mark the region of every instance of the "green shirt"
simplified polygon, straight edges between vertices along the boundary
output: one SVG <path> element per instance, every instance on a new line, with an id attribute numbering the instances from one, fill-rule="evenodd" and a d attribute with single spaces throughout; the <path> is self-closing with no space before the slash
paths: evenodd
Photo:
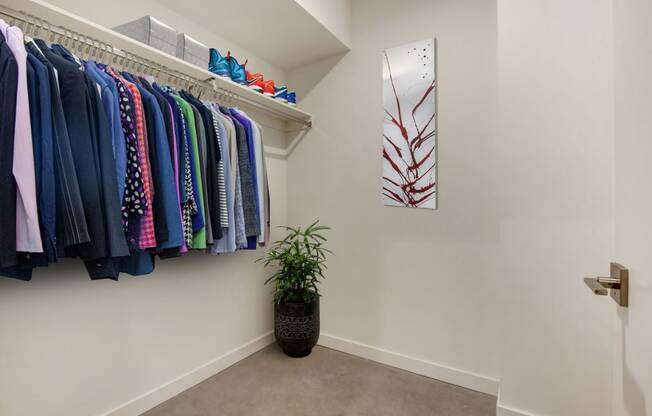
<path id="1" fill-rule="evenodd" d="M 194 113 L 190 104 L 178 96 L 174 95 L 175 99 L 180 106 L 189 129 L 193 154 L 193 159 L 191 162 L 193 165 L 199 192 L 199 200 L 197 204 L 197 208 L 202 214 L 204 218 L 210 214 L 205 211 L 204 199 L 202 184 L 201 168 L 199 156 L 199 151 Z M 205 227 L 203 227 L 193 235 L 192 249 L 204 249 L 207 247 L 206 242 L 206 231 Z"/>

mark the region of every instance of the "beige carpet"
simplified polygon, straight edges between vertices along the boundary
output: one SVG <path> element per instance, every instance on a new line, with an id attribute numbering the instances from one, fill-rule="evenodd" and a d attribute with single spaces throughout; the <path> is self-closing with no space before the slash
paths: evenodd
<path id="1" fill-rule="evenodd" d="M 274 344 L 255 354 L 147 412 L 143 416 L 349 416 L 496 416 L 496 397 L 472 391 L 322 347 L 316 347 L 310 356 L 302 359 L 287 358 Z"/>

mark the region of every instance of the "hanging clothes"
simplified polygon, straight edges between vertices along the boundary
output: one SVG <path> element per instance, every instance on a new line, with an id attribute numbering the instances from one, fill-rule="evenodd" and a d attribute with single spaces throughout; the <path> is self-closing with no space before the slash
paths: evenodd
<path id="1" fill-rule="evenodd" d="M 34 264 L 46 265 L 57 261 L 56 236 L 56 203 L 53 130 L 52 114 L 50 108 L 51 101 L 49 79 L 47 68 L 33 55 L 28 53 L 27 57 L 28 81 L 28 92 L 30 109 L 36 182 L 39 222 L 44 252 L 44 255 L 34 254 L 32 259 L 40 257 Z"/>
<path id="2" fill-rule="evenodd" d="M 90 110 L 93 106 L 90 101 L 85 75 L 76 64 L 70 62 L 58 54 L 42 41 L 37 39 L 37 45 L 47 59 L 56 69 L 58 76 L 59 87 L 62 92 L 61 97 L 61 103 L 69 137 L 73 160 L 90 237 L 89 242 L 71 246 L 69 255 L 76 255 L 85 260 L 92 260 L 106 257 L 107 252 L 106 241 L 106 230 L 104 220 L 104 210 L 101 200 L 99 177 L 94 140 L 88 140 L 94 137 L 91 128 Z"/>
<path id="3" fill-rule="evenodd" d="M 84 71 L 83 63 L 62 45 L 53 45 L 52 50 L 78 69 L 83 75 L 82 79 L 86 86 L 86 110 L 90 135 L 86 140 L 91 147 L 93 163 L 97 177 L 95 178 L 99 193 L 99 201 L 101 209 L 99 219 L 104 224 L 105 252 L 100 258 L 85 259 L 85 263 L 91 277 L 95 279 L 105 278 L 118 279 L 120 260 L 114 260 L 129 254 L 124 234 L 122 230 L 119 212 L 121 205 L 118 193 L 117 177 L 115 173 L 115 153 L 109 133 L 109 123 L 100 98 L 100 89 Z"/>
<path id="4" fill-rule="evenodd" d="M 50 102 L 44 101 L 45 106 L 49 105 L 52 122 L 52 129 L 54 149 L 55 172 L 56 238 L 58 255 L 63 255 L 66 247 L 89 242 L 90 238 L 74 162 L 62 103 L 57 75 L 55 68 L 45 57 L 33 39 L 26 46 L 29 54 L 37 59 L 47 70 L 48 78 L 42 82 L 49 83 L 49 92 Z"/>
<path id="5" fill-rule="evenodd" d="M 168 240 L 168 231 L 166 219 L 164 215 L 158 215 L 163 210 L 163 193 L 158 191 L 153 185 L 154 182 L 160 179 L 162 167 L 156 152 L 156 136 L 160 134 L 159 127 L 159 120 L 155 120 L 154 108 L 158 106 L 153 96 L 146 90 L 128 73 L 122 71 L 121 75 L 135 86 L 138 90 L 141 100 L 143 112 L 143 117 L 146 134 L 146 141 L 145 146 L 147 153 L 147 158 L 151 180 L 151 207 L 155 240 L 155 246 Z"/>
<path id="6" fill-rule="evenodd" d="M 253 173 L 255 168 L 250 157 L 249 145 L 246 131 L 244 126 L 238 118 L 227 109 L 222 110 L 228 114 L 234 125 L 236 133 L 236 144 L 238 151 L 239 172 L 245 230 L 246 238 L 258 236 L 259 232 L 259 222 L 257 216 L 256 198 L 254 186 L 254 177 Z"/>
<path id="7" fill-rule="evenodd" d="M 0 191 L 5 196 L 0 203 L 4 215 L 0 219 L 0 275 L 25 280 L 31 279 L 34 268 L 47 266 L 62 257 L 80 257 L 92 279 L 118 279 L 120 272 L 137 276 L 149 274 L 155 269 L 155 257 L 165 258 L 176 257 L 191 249 L 220 254 L 264 244 L 269 236 L 269 197 L 261 127 L 243 110 L 222 107 L 208 100 L 201 100 L 188 92 L 157 84 L 154 80 L 119 71 L 100 62 L 85 61 L 63 46 L 25 38 L 20 30 L 0 21 L 0 81 L 3 91 L 0 107 L 3 118 L 0 129 Z"/>
<path id="8" fill-rule="evenodd" d="M 126 168 L 125 175 L 125 183 L 123 191 L 121 209 L 123 226 L 129 246 L 133 249 L 139 247 L 139 240 L 141 220 L 144 216 L 148 202 L 145 193 L 141 160 L 141 154 L 139 150 L 138 137 L 134 112 L 133 98 L 124 83 L 118 78 L 113 76 L 111 71 L 104 68 L 107 74 L 113 77 L 119 96 L 119 108 L 122 128 L 125 141 Z"/>
<path id="9" fill-rule="evenodd" d="M 142 177 L 142 182 L 146 203 L 144 210 L 144 214 L 141 218 L 140 225 L 140 231 L 138 236 L 139 246 L 140 249 L 146 249 L 156 247 L 156 236 L 154 227 L 153 212 L 153 185 L 151 179 L 151 173 L 149 159 L 147 131 L 146 129 L 144 109 L 142 99 L 138 88 L 115 71 L 112 71 L 114 77 L 119 78 L 124 84 L 133 98 L 133 115 L 136 127 L 136 133 Z"/>
<path id="10" fill-rule="evenodd" d="M 183 217 L 184 237 L 186 248 L 190 250 L 193 246 L 194 231 L 203 226 L 203 220 L 198 208 L 196 189 L 196 179 L 193 174 L 192 149 L 190 142 L 190 136 L 189 127 L 183 110 L 181 105 L 179 105 L 179 116 L 182 136 L 178 139 L 181 145 L 181 173 L 180 173 L 182 184 L 181 190 L 182 200 Z M 180 104 L 181 100 L 176 102 Z M 172 97 L 177 100 L 176 96 Z"/>
<path id="11" fill-rule="evenodd" d="M 205 138 L 205 142 L 206 166 L 211 166 L 206 171 L 206 181 L 207 187 L 206 192 L 208 203 L 208 211 L 210 215 L 211 232 L 215 239 L 221 238 L 223 224 L 221 219 L 226 208 L 226 202 L 220 194 L 220 175 L 218 162 L 223 158 L 217 145 L 217 141 L 213 125 L 213 118 L 212 111 L 207 108 L 200 100 L 188 93 L 184 93 L 183 98 L 187 100 L 197 111 L 202 122 L 201 130 L 203 130 Z"/>
<path id="12" fill-rule="evenodd" d="M 120 212 L 121 212 L 121 204 L 118 193 L 117 177 L 115 173 L 115 160 L 109 126 L 99 93 L 91 79 L 86 78 L 87 88 L 89 95 L 89 102 L 92 106 L 89 113 L 91 118 L 93 136 L 96 140 L 97 164 L 99 168 L 100 180 L 106 230 L 109 257 L 120 257 L 128 255 L 128 250 L 122 227 Z"/>
<path id="13" fill-rule="evenodd" d="M 256 248 L 258 239 L 261 234 L 261 211 L 260 198 L 258 186 L 258 168 L 256 162 L 255 140 L 251 121 L 233 107 L 230 111 L 233 118 L 239 122 L 243 128 L 244 140 L 246 140 L 248 153 L 244 156 L 248 158 L 251 174 L 251 182 L 250 186 L 252 190 L 251 198 L 253 201 L 251 208 L 252 213 L 249 221 L 253 223 L 250 231 L 247 232 L 247 248 L 252 250 Z"/>
<path id="14" fill-rule="evenodd" d="M 105 224 L 106 252 L 103 258 L 85 261 L 86 267 L 92 279 L 110 278 L 117 281 L 119 273 L 120 258 L 130 255 L 122 227 L 121 214 L 121 205 L 118 195 L 118 189 L 117 178 L 115 174 L 115 162 L 108 124 L 97 88 L 90 79 L 86 77 L 87 89 L 91 106 L 89 113 L 91 124 L 91 131 L 95 140 L 94 147 L 96 154 L 96 161 L 102 206 L 103 219 Z"/>
<path id="15" fill-rule="evenodd" d="M 126 143 L 121 121 L 120 110 L 120 97 L 115 82 L 110 76 L 100 69 L 94 61 L 87 61 L 85 64 L 85 69 L 88 76 L 101 88 L 100 93 L 105 112 L 109 122 L 109 131 L 112 141 L 118 187 L 118 194 L 121 202 L 124 194 L 127 158 L 126 157 Z"/>
<path id="16" fill-rule="evenodd" d="M 16 118 L 16 100 L 18 80 L 18 65 L 5 39 L 5 35 L 0 30 L 0 85 L 2 92 L 0 99 L 0 113 L 6 121 L 0 122 L 0 195 L 3 195 L 0 199 L 0 240 L 0 268 L 15 266 L 18 262 L 18 257 L 16 251 L 16 188 L 13 176 L 14 140 L 15 132 L 15 125 L 12 121 Z"/>
<path id="17" fill-rule="evenodd" d="M 237 144 L 236 131 L 234 123 L 230 117 L 222 113 L 218 104 L 213 105 L 217 117 L 218 115 L 226 130 L 228 139 L 231 170 L 231 186 L 234 203 L 234 213 L 235 243 L 237 249 L 246 248 L 247 242 L 244 215 L 243 200 L 241 188 L 240 167 Z"/>
<path id="18" fill-rule="evenodd" d="M 166 121 L 167 130 L 170 151 L 173 156 L 173 167 L 176 191 L 178 203 L 181 228 L 182 243 L 178 249 L 165 249 L 160 255 L 165 258 L 172 257 L 187 251 L 186 238 L 187 233 L 191 234 L 191 226 L 187 228 L 184 220 L 185 190 L 183 181 L 184 179 L 184 161 L 183 148 L 182 144 L 184 135 L 184 129 L 181 111 L 174 98 L 162 89 L 154 82 L 151 86 L 153 91 L 157 93 L 167 104 L 169 121 Z M 162 103 L 163 107 L 166 104 Z"/>
<path id="19" fill-rule="evenodd" d="M 43 249 L 38 218 L 34 160 L 29 101 L 27 85 L 27 56 L 22 31 L 17 27 L 10 27 L 7 23 L 0 19 L 0 30 L 5 38 L 6 42 L 14 57 L 18 69 L 16 98 L 16 111 L 14 119 L 13 175 L 16 182 L 16 250 L 20 252 L 37 253 L 42 253 Z"/>
<path id="20" fill-rule="evenodd" d="M 212 225 L 210 211 L 212 207 L 210 205 L 211 198 L 209 189 L 209 185 L 207 185 L 207 155 L 206 132 L 204 128 L 202 117 L 196 107 L 189 102 L 191 108 L 193 112 L 194 116 L 196 132 L 198 152 L 197 152 L 201 174 L 201 185 L 200 190 L 202 197 L 202 207 L 204 214 L 205 228 L 205 241 L 206 245 L 211 245 L 213 242 Z"/>
<path id="21" fill-rule="evenodd" d="M 155 221 L 155 227 L 157 242 L 157 248 L 162 249 L 180 247 L 183 239 L 178 198 L 176 191 L 174 174 L 164 114 L 156 96 L 145 86 L 146 82 L 132 77 L 139 89 L 146 105 L 146 119 L 150 120 L 148 124 L 152 133 L 148 136 L 149 142 L 150 159 L 152 163 L 153 181 L 160 186 L 154 186 L 154 203 Z"/>
<path id="22" fill-rule="evenodd" d="M 268 234 L 267 230 L 268 226 L 267 218 L 269 217 L 267 196 L 268 194 L 268 186 L 265 172 L 264 159 L 263 155 L 264 151 L 262 143 L 262 130 L 258 124 L 244 112 L 238 109 L 232 109 L 247 121 L 250 127 L 251 137 L 251 142 L 253 150 L 253 159 L 257 168 L 255 178 L 255 185 L 260 233 L 258 235 L 258 241 L 264 246 Z"/>
<path id="23" fill-rule="evenodd" d="M 220 224 L 223 228 L 223 237 L 217 240 L 211 249 L 211 253 L 227 253 L 236 251 L 236 242 L 235 231 L 236 227 L 235 214 L 235 194 L 232 180 L 231 179 L 231 161 L 228 152 L 230 146 L 228 138 L 228 134 L 220 115 L 215 109 L 212 109 L 213 121 L 213 126 L 218 143 L 217 142 L 222 157 L 218 163 L 219 183 L 219 189 L 222 199 L 225 203 L 224 209 L 221 211 Z"/>
<path id="24" fill-rule="evenodd" d="M 193 234 L 190 246 L 195 249 L 202 249 L 206 248 L 205 224 L 204 219 L 204 199 L 201 185 L 202 181 L 197 136 L 194 113 L 190 105 L 179 96 L 175 96 L 184 116 L 186 135 L 186 146 L 185 151 L 188 164 L 186 175 L 190 175 L 190 180 L 192 184 L 192 204 L 195 206 L 196 214 L 192 216 L 192 230 Z"/>

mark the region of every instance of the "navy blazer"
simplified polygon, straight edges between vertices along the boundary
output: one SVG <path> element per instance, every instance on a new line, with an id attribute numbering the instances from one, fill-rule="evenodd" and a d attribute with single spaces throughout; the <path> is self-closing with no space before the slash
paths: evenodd
<path id="1" fill-rule="evenodd" d="M 65 247 L 90 242 L 90 237 L 86 220 L 70 144 L 69 137 L 58 85 L 58 81 L 54 67 L 32 43 L 28 43 L 26 47 L 29 54 L 37 58 L 46 68 L 48 73 L 50 92 L 50 100 L 49 104 L 51 112 L 55 167 L 56 219 L 56 234 L 57 252 L 63 256 Z"/>
<path id="2" fill-rule="evenodd" d="M 89 101 L 85 75 L 78 66 L 65 59 L 56 53 L 43 41 L 35 40 L 45 56 L 57 70 L 63 111 L 65 117 L 76 174 L 78 181 L 90 238 L 90 242 L 67 248 L 67 254 L 73 256 L 77 255 L 84 260 L 92 260 L 106 257 L 107 250 L 105 237 L 106 231 L 103 219 L 104 211 L 101 200 L 99 181 L 99 175 L 97 167 L 93 142 L 89 140 L 92 136 L 89 114 L 91 107 Z"/>
<path id="3" fill-rule="evenodd" d="M 16 188 L 13 176 L 14 132 L 15 124 L 11 121 L 15 120 L 16 112 L 16 98 L 18 78 L 18 68 L 17 63 L 2 34 L 0 34 L 0 91 L 0 113 L 6 122 L 0 123 L 0 238 L 0 267 L 7 267 L 16 265 L 18 261 L 16 250 Z"/>

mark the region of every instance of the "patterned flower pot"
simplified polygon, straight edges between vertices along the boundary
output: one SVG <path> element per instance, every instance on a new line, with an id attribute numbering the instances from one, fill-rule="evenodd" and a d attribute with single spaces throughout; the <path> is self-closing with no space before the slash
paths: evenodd
<path id="1" fill-rule="evenodd" d="M 320 329 L 319 312 L 319 296 L 309 303 L 291 303 L 275 304 L 275 335 L 277 342 L 287 356 L 297 358 L 304 357 L 310 354 L 313 348 L 318 341 Z"/>

